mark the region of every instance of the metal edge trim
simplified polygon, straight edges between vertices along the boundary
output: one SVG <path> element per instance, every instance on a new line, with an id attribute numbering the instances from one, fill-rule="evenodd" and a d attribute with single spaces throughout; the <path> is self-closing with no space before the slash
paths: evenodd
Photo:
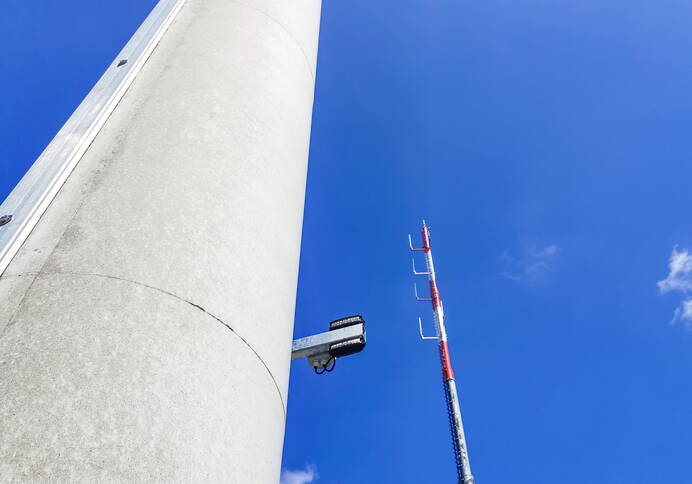
<path id="1" fill-rule="evenodd" d="M 15 256 L 114 110 L 183 6 L 186 0 L 161 0 L 155 7 L 82 102 L 0 206 L 0 215 L 12 215 L 12 221 L 0 228 L 0 277 Z M 122 65 L 118 65 L 123 59 L 128 61 Z"/>

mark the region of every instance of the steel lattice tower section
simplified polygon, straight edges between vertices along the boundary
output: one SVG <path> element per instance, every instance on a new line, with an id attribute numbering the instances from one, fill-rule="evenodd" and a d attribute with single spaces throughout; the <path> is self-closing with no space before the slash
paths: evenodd
<path id="1" fill-rule="evenodd" d="M 431 301 L 437 335 L 433 337 L 427 337 L 423 335 L 421 322 L 419 317 L 419 327 L 421 338 L 438 340 L 438 348 L 441 362 L 443 383 L 448 414 L 452 436 L 453 445 L 459 484 L 474 484 L 475 481 L 471 471 L 455 378 L 451 363 L 444 320 L 444 311 L 437 284 L 431 246 L 429 228 L 423 220 L 422 233 L 423 248 L 414 248 L 409 237 L 411 251 L 423 251 L 425 256 L 427 272 L 417 272 L 414 261 L 413 271 L 415 275 L 428 275 L 430 291 L 430 298 L 420 298 L 414 284 L 416 299 L 420 301 Z"/>

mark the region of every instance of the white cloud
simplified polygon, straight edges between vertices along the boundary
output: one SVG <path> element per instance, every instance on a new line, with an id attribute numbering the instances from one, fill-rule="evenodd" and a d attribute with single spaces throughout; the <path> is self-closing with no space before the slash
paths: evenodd
<path id="1" fill-rule="evenodd" d="M 679 321 L 685 321 L 685 325 L 692 330 L 692 300 L 684 300 L 682 305 L 676 308 L 674 312 L 673 317 L 670 323 L 674 324 Z"/>
<path id="2" fill-rule="evenodd" d="M 512 281 L 517 282 L 521 281 L 521 277 L 517 275 L 515 275 L 507 271 L 503 271 L 505 272 L 502 272 L 502 277 Z"/>
<path id="3" fill-rule="evenodd" d="M 554 245 L 547 246 L 537 251 L 535 250 L 531 251 L 534 258 L 544 258 L 558 254 L 559 249 L 556 245 L 552 244 Z"/>
<path id="4" fill-rule="evenodd" d="M 316 466 L 308 464 L 304 470 L 284 470 L 281 475 L 280 484 L 308 484 L 316 481 L 319 477 L 317 471 Z"/>
<path id="5" fill-rule="evenodd" d="M 685 297 L 680 306 L 675 309 L 671 323 L 674 324 L 679 321 L 684 321 L 688 328 L 692 329 L 692 298 L 689 297 L 692 292 L 692 256 L 688 249 L 679 250 L 674 246 L 669 261 L 669 273 L 666 279 L 658 282 L 657 284 L 661 293 L 666 293 L 674 291 L 682 292 Z"/>
<path id="6" fill-rule="evenodd" d="M 666 279 L 658 282 L 658 286 L 662 293 L 678 290 L 686 292 L 692 291 L 692 256 L 687 249 L 678 251 L 677 247 L 674 247 L 669 260 L 669 274 Z"/>
<path id="7" fill-rule="evenodd" d="M 538 249 L 534 248 L 530 249 L 527 254 L 522 260 L 518 260 L 505 251 L 500 256 L 502 264 L 507 268 L 501 273 L 502 277 L 515 282 L 523 280 L 534 281 L 542 274 L 551 270 L 553 261 L 561 249 L 558 246 L 553 244 Z"/>
<path id="8" fill-rule="evenodd" d="M 525 273 L 530 276 L 535 275 L 540 272 L 549 269 L 549 266 L 545 260 L 537 260 L 525 267 Z"/>

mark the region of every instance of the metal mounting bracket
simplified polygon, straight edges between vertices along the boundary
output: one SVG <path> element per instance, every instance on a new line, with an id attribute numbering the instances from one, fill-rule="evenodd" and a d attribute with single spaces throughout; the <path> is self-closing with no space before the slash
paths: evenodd
<path id="1" fill-rule="evenodd" d="M 420 336 L 422 340 L 438 340 L 441 339 L 437 336 L 424 336 L 422 326 L 422 321 L 421 317 L 418 318 L 419 326 L 419 330 Z"/>
<path id="2" fill-rule="evenodd" d="M 416 260 L 412 259 L 413 273 L 415 275 L 431 275 L 431 273 L 429 272 L 419 272 L 416 270 L 415 261 Z"/>
<path id="3" fill-rule="evenodd" d="M 345 356 L 362 351 L 366 343 L 366 334 L 364 322 L 350 325 L 349 326 L 306 337 L 293 340 L 291 360 L 307 357 L 309 366 L 315 369 L 323 369 L 329 365 L 330 361 L 339 357 Z"/>
<path id="4" fill-rule="evenodd" d="M 431 301 L 434 299 L 430 298 L 420 298 L 417 289 L 417 285 L 418 284 L 414 283 L 414 291 L 415 297 L 417 301 Z"/>

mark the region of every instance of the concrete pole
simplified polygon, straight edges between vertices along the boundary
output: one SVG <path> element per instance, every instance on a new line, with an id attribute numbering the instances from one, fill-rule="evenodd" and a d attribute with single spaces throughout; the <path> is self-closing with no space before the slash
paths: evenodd
<path id="1" fill-rule="evenodd" d="M 279 477 L 282 450 L 321 0 L 187 0 L 178 16 L 43 217 L 0 278 L 0 482 L 208 482 L 276 484 Z"/>

